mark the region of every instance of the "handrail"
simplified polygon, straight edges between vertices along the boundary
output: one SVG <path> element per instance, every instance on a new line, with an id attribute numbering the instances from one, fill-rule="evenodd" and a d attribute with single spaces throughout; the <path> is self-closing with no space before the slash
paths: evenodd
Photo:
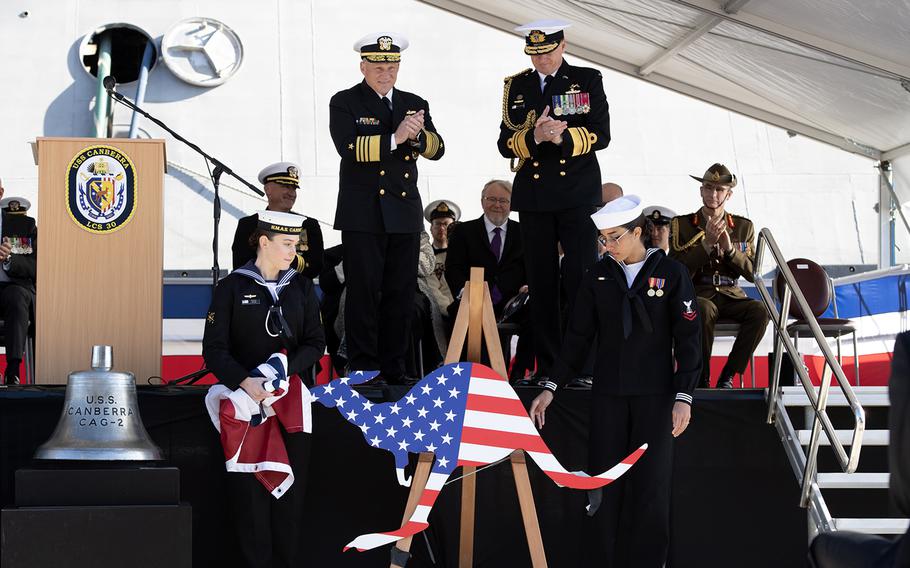
<path id="1" fill-rule="evenodd" d="M 820 432 L 824 430 L 841 468 L 845 473 L 854 473 L 858 465 L 865 426 L 865 413 L 845 375 L 840 364 L 825 339 L 819 325 L 769 229 L 763 228 L 759 234 L 753 270 L 757 290 L 770 313 L 776 334 L 774 369 L 768 393 L 768 408 L 767 423 L 773 423 L 778 409 L 777 401 L 780 395 L 780 370 L 785 349 L 808 397 L 814 414 L 813 424 L 801 486 L 801 507 L 807 507 L 817 471 L 817 458 Z M 786 330 L 791 304 L 794 299 L 803 319 L 808 325 L 814 339 L 824 357 L 825 363 L 820 386 L 817 392 L 810 379 L 806 368 L 794 344 Z M 836 380 L 853 414 L 855 422 L 849 456 L 837 435 L 826 410 L 829 390 L 832 375 Z M 762 262 L 766 249 L 770 252 L 784 283 L 780 312 L 761 276 Z"/>

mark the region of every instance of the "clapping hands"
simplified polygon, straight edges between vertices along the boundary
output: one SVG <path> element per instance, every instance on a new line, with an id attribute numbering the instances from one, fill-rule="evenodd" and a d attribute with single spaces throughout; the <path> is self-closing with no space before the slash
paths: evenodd
<path id="1" fill-rule="evenodd" d="M 418 135 L 424 127 L 424 109 L 417 112 L 406 116 L 399 125 L 395 133 L 395 142 L 399 145 L 408 140 L 417 140 Z"/>
<path id="2" fill-rule="evenodd" d="M 567 127 L 567 122 L 563 121 L 557 120 L 549 116 L 549 106 L 546 106 L 540 117 L 536 120 L 534 134 L 535 142 L 539 144 L 545 141 L 549 141 L 559 146 L 562 142 L 562 134 Z"/>

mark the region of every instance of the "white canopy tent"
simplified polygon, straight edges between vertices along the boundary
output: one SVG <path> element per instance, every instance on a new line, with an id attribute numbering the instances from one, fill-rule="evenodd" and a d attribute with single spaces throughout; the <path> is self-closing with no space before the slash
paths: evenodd
<path id="1" fill-rule="evenodd" d="M 893 206 L 880 208 L 880 264 L 887 265 L 893 258 L 894 241 L 906 241 L 910 228 L 900 219 L 898 203 L 910 199 L 910 1 L 906 0 L 617 0 L 421 0 L 426 3 L 508 32 L 521 23 L 540 18 L 559 17 L 574 22 L 567 34 L 568 52 L 603 66 L 728 109 L 884 163 L 880 169 L 893 171 L 893 189 L 905 197 L 892 201 L 887 182 L 880 183 L 880 202 Z M 895 217 L 907 230 L 891 231 Z"/>

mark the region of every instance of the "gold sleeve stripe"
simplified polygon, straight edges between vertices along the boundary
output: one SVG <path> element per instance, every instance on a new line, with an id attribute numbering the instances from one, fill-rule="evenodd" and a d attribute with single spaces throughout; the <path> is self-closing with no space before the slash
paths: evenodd
<path id="1" fill-rule="evenodd" d="M 357 162 L 376 162 L 380 160 L 380 135 L 374 135 L 372 136 L 358 136 L 356 139 L 356 153 L 355 157 Z"/>
<path id="2" fill-rule="evenodd" d="M 529 130 L 528 127 L 515 132 L 511 137 L 507 144 L 510 149 L 515 153 L 516 157 L 523 159 L 530 158 L 530 151 L 527 146 L 526 136 Z"/>
<path id="3" fill-rule="evenodd" d="M 426 138 L 426 146 L 422 154 L 425 157 L 429 159 L 433 158 L 439 150 L 440 146 L 440 138 L 434 132 L 423 130 Z"/>
<path id="4" fill-rule="evenodd" d="M 570 135 L 573 143 L 573 149 L 572 156 L 574 157 L 589 153 L 597 140 L 597 135 L 591 132 L 585 127 L 573 127 L 568 129 Z"/>
<path id="5" fill-rule="evenodd" d="M 568 129 L 573 144 L 572 151 L 572 155 L 573 157 L 581 155 L 585 153 L 584 148 L 586 142 L 586 138 L 582 133 L 583 127 L 572 127 Z"/>

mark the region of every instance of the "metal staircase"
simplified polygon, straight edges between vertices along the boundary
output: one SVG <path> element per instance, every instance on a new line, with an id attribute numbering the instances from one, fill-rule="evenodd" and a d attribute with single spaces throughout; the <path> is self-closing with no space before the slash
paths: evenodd
<path id="1" fill-rule="evenodd" d="M 858 471 L 862 447 L 879 452 L 876 464 L 884 470 L 887 466 L 886 454 L 890 436 L 887 429 L 867 429 L 867 409 L 874 410 L 877 419 L 886 414 L 889 406 L 887 387 L 852 387 L 846 379 L 839 360 L 833 353 L 770 232 L 767 228 L 760 231 L 753 268 L 757 290 L 770 314 L 775 333 L 773 371 L 770 385 L 766 392 L 768 407 L 767 422 L 775 425 L 797 479 L 801 482 L 801 506 L 808 509 L 810 538 L 820 532 L 844 530 L 883 535 L 903 533 L 908 529 L 908 519 L 890 517 L 887 505 L 865 507 L 874 510 L 869 516 L 832 516 L 828 501 L 838 501 L 842 493 L 853 492 L 855 501 L 877 504 L 885 503 L 889 477 L 887 471 Z M 825 360 L 820 387 L 813 386 L 801 357 L 787 331 L 788 315 L 793 302 L 810 327 L 814 340 Z M 783 280 L 780 306 L 774 299 L 761 277 L 763 257 L 770 254 Z M 781 370 L 784 353 L 788 356 L 799 381 L 799 386 L 781 386 Z M 834 454 L 834 471 L 819 471 L 819 447 Z M 795 429 L 794 422 L 802 425 Z M 831 391 L 833 378 L 835 390 Z"/>

